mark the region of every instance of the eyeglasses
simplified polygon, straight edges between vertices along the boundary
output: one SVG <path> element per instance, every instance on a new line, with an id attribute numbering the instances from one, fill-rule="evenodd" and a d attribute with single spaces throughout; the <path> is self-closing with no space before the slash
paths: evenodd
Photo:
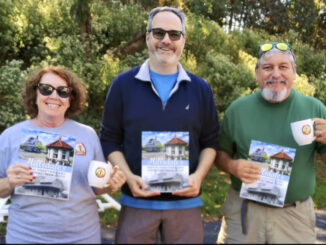
<path id="1" fill-rule="evenodd" d="M 56 88 L 51 85 L 43 83 L 39 83 L 39 84 L 35 86 L 37 87 L 42 95 L 47 96 L 51 95 L 55 89 L 57 93 L 61 98 L 68 98 L 71 94 L 72 88 L 65 86 L 60 86 Z"/>
<path id="2" fill-rule="evenodd" d="M 259 54 L 258 56 L 260 57 L 265 53 L 273 49 L 274 48 L 276 48 L 281 51 L 286 51 L 290 50 L 292 52 L 290 45 L 286 43 L 282 42 L 276 42 L 274 43 L 268 43 L 260 45 Z"/>
<path id="3" fill-rule="evenodd" d="M 175 30 L 171 30 L 167 31 L 163 29 L 159 28 L 154 28 L 148 31 L 151 32 L 152 32 L 154 38 L 158 39 L 159 40 L 163 40 L 166 34 L 167 33 L 168 33 L 170 40 L 175 41 L 179 40 L 181 37 L 181 35 L 184 35 L 182 31 Z"/>

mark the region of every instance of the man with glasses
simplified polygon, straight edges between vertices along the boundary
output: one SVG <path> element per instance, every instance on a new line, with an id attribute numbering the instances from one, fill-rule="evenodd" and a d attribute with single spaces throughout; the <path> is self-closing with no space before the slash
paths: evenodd
<path id="1" fill-rule="evenodd" d="M 314 243 L 316 238 L 314 205 L 311 196 L 314 192 L 315 184 L 314 153 L 318 152 L 326 162 L 325 129 L 326 108 L 320 101 L 312 97 L 305 96 L 292 89 L 293 83 L 296 77 L 296 70 L 295 57 L 288 43 L 268 43 L 260 46 L 257 65 L 255 71 L 257 80 L 260 90 L 248 96 L 238 99 L 232 103 L 225 113 L 219 137 L 220 149 L 217 153 L 215 165 L 231 174 L 232 183 L 223 206 L 224 215 L 217 243 Z M 261 169 L 249 161 L 249 148 L 252 140 L 269 143 L 296 149 L 296 153 L 283 208 L 281 208 L 248 200 L 244 201 L 239 196 L 239 191 L 242 183 L 253 183 L 260 178 Z M 315 132 L 316 138 L 314 142 L 308 145 L 300 146 L 296 143 L 292 135 L 290 123 L 308 118 L 313 118 L 315 122 Z"/>
<path id="2" fill-rule="evenodd" d="M 179 62 L 186 40 L 185 15 L 177 9 L 168 7 L 159 7 L 152 10 L 149 15 L 148 28 L 146 35 L 146 41 L 150 57 L 140 66 L 120 75 L 113 81 L 106 99 L 100 137 L 105 155 L 112 164 L 117 165 L 123 170 L 127 177 L 127 182 L 122 189 L 122 197 L 120 201 L 122 205 L 116 235 L 116 243 L 157 243 L 159 232 L 164 243 L 203 243 L 203 228 L 200 208 L 203 204 L 200 195 L 201 184 L 214 162 L 218 145 L 218 133 L 219 125 L 217 112 L 212 92 L 208 84 L 202 79 L 184 70 Z M 174 191 L 166 192 L 148 190 L 149 182 L 145 182 L 143 176 L 144 158 L 145 154 L 152 156 L 161 156 L 151 158 L 162 163 L 157 167 L 165 170 L 159 174 L 166 176 L 167 172 L 176 171 L 176 165 L 166 166 L 175 160 L 167 159 L 162 154 L 189 155 L 178 158 L 186 162 L 187 175 L 190 177 L 184 186 Z M 172 135 L 171 141 L 158 141 L 168 135 Z M 144 141 L 147 134 L 155 135 L 151 139 Z M 146 145 L 151 143 L 151 149 L 145 152 Z M 180 135 L 186 136 L 187 140 L 183 139 Z M 187 147 L 179 148 L 180 144 Z"/>

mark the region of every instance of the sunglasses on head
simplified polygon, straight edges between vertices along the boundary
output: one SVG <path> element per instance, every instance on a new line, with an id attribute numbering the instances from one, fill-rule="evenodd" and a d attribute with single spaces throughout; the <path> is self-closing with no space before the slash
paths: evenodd
<path id="1" fill-rule="evenodd" d="M 182 31 L 175 30 L 171 30 L 167 31 L 163 29 L 159 28 L 154 28 L 148 31 L 151 32 L 152 32 L 154 38 L 161 40 L 163 40 L 167 32 L 170 39 L 170 40 L 175 41 L 179 40 L 181 37 L 181 35 L 184 35 Z"/>
<path id="2" fill-rule="evenodd" d="M 274 43 L 267 43 L 260 45 L 259 52 L 259 57 L 260 57 L 265 53 L 275 48 L 281 51 L 286 51 L 290 50 L 292 52 L 290 45 L 286 43 L 282 42 L 276 42 Z"/>
<path id="3" fill-rule="evenodd" d="M 52 94 L 55 89 L 57 93 L 61 98 L 68 98 L 71 94 L 72 88 L 65 86 L 60 86 L 56 88 L 51 85 L 43 83 L 39 83 L 36 87 L 37 87 L 40 93 L 45 96 L 48 96 Z"/>

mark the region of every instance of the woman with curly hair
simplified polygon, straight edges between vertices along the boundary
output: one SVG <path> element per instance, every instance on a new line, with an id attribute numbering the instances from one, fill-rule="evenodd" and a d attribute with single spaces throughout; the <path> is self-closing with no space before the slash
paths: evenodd
<path id="1" fill-rule="evenodd" d="M 0 197 L 6 197 L 11 195 L 6 238 L 6 243 L 101 243 L 101 237 L 99 219 L 97 210 L 96 195 L 115 191 L 119 189 L 126 179 L 122 171 L 115 166 L 106 187 L 101 189 L 90 187 L 87 178 L 89 163 L 93 160 L 105 161 L 100 143 L 97 135 L 93 128 L 70 119 L 81 112 L 87 100 L 87 91 L 83 81 L 72 72 L 62 67 L 47 67 L 39 70 L 26 81 L 22 94 L 24 107 L 31 119 L 19 123 L 5 130 L 0 137 Z M 48 173 L 46 179 L 40 175 L 40 166 L 47 169 Z M 70 176 L 57 170 L 70 171 L 71 181 L 67 181 L 64 176 Z M 56 140 L 50 144 L 41 141 L 49 138 Z"/>

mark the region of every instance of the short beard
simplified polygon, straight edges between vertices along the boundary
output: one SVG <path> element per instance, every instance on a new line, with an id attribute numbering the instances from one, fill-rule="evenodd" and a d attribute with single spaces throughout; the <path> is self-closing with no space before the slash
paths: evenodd
<path id="1" fill-rule="evenodd" d="M 272 102 L 280 102 L 286 99 L 287 94 L 288 90 L 286 87 L 283 90 L 279 92 L 273 91 L 269 88 L 268 87 L 264 87 L 262 90 L 262 95 L 265 100 Z M 265 85 L 268 84 L 276 83 L 277 81 L 273 80 L 269 80 L 265 82 Z M 285 84 L 286 86 L 287 82 L 288 81 L 281 80 L 283 81 L 279 81 Z"/>
<path id="2" fill-rule="evenodd" d="M 162 58 L 160 54 L 156 51 L 155 50 L 154 55 L 159 62 L 165 64 L 173 64 L 177 62 L 178 62 L 178 58 L 174 53 L 171 57 L 167 58 Z"/>

